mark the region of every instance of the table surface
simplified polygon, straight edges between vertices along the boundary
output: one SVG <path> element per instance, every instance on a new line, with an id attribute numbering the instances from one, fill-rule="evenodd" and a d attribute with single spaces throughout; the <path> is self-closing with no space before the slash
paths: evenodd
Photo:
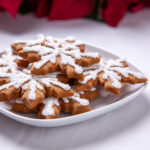
<path id="1" fill-rule="evenodd" d="M 137 150 L 149 150 L 150 148 L 150 86 L 148 85 L 147 89 L 139 96 L 134 100 L 123 106 L 102 116 L 76 124 L 62 127 L 52 128 L 40 128 L 29 126 L 19 123 L 0 114 L 0 146 L 5 150 L 34 150 L 32 149 L 41 150 L 85 150 L 83 149 L 90 150 L 102 149 L 109 150 L 126 150 L 130 149 Z M 98 46 L 106 50 L 116 54 L 122 57 L 128 58 L 129 61 L 138 66 L 148 76 L 150 76 L 149 62 L 150 58 L 150 11 L 146 9 L 136 14 L 127 14 L 124 19 L 117 28 L 108 27 L 107 24 L 84 19 L 78 19 L 66 21 L 48 21 L 47 18 L 38 19 L 32 14 L 24 16 L 18 16 L 17 20 L 13 20 L 7 13 L 0 13 L 0 49 L 5 49 L 15 39 L 31 37 L 36 34 L 41 33 L 47 34 L 59 37 L 63 37 L 69 35 L 73 35 L 77 38 Z"/>

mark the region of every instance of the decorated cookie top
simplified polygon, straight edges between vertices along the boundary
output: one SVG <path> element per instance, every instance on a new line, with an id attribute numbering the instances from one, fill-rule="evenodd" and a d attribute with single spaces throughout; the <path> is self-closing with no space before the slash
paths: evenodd
<path id="1" fill-rule="evenodd" d="M 76 60 L 79 60 L 83 58 L 84 57 L 92 58 L 94 59 L 99 58 L 99 54 L 97 53 L 88 53 L 82 52 L 85 50 L 81 50 L 80 46 L 84 45 L 85 44 L 81 41 L 79 41 L 75 40 L 75 38 L 71 36 L 61 39 L 56 38 L 49 36 L 44 37 L 44 35 L 38 35 L 36 39 L 35 37 L 35 40 L 23 41 L 16 41 L 15 43 L 19 44 L 20 43 L 24 43 L 25 45 L 22 49 L 23 53 L 35 52 L 36 53 L 40 56 L 40 60 L 36 62 L 33 63 L 33 67 L 36 69 L 39 69 L 44 65 L 49 62 L 53 64 L 54 64 L 57 62 L 58 56 L 60 59 L 60 63 L 64 65 L 70 64 L 69 65 L 75 68 L 75 72 L 79 74 L 81 74 L 83 71 L 82 67 L 78 64 L 77 65 Z"/>
<path id="2" fill-rule="evenodd" d="M 85 106 L 89 105 L 89 101 L 87 99 L 81 98 L 80 97 L 80 93 L 79 93 L 74 90 L 74 95 L 69 97 L 62 98 L 62 99 L 65 103 L 69 103 L 70 100 L 74 101 L 78 103 L 83 106 Z"/>
<path id="3" fill-rule="evenodd" d="M 0 86 L 0 90 L 2 90 L 10 87 L 13 86 L 17 89 L 17 88 L 22 87 L 23 91 L 24 90 L 30 89 L 30 91 L 28 95 L 30 100 L 35 100 L 36 96 L 36 89 L 42 90 L 44 89 L 42 85 L 44 85 L 46 87 L 50 87 L 51 85 L 55 85 L 67 91 L 71 89 L 69 85 L 67 84 L 62 83 L 58 80 L 57 75 L 60 73 L 58 72 L 52 73 L 47 75 L 47 76 L 42 75 L 38 76 L 34 76 L 29 74 L 27 74 L 27 70 L 23 70 L 23 72 L 17 70 L 16 72 L 0 73 L 0 78 L 8 78 L 10 82 L 6 84 Z"/>
<path id="4" fill-rule="evenodd" d="M 36 94 L 36 91 L 37 89 L 42 90 L 44 90 L 44 88 L 49 88 L 53 85 L 58 87 L 67 92 L 67 91 L 71 90 L 70 86 L 59 81 L 58 76 L 58 75 L 62 73 L 58 72 L 56 72 L 45 75 L 31 75 L 29 70 L 25 69 L 21 70 L 17 68 L 14 62 L 14 57 L 11 53 L 7 53 L 4 55 L 3 53 L 2 56 L 0 59 L 2 65 L 7 65 L 5 66 L 1 66 L 0 69 L 0 77 L 1 81 L 6 79 L 8 80 L 7 84 L 6 82 L 4 82 L 5 84 L 0 85 L 0 91 L 13 87 L 17 89 L 21 87 L 24 91 L 29 89 L 29 91 L 28 96 L 29 100 L 35 100 L 37 92 Z M 6 59 L 7 57 L 11 59 L 8 60 Z M 2 61 L 3 59 L 8 61 Z"/>
<path id="5" fill-rule="evenodd" d="M 145 78 L 143 74 L 133 71 L 129 68 L 125 60 L 122 59 L 112 60 L 111 59 L 106 61 L 107 60 L 102 59 L 100 63 L 89 67 L 85 67 L 84 70 L 84 72 L 85 76 L 84 81 L 78 81 L 82 84 L 86 84 L 89 80 L 96 80 L 98 77 L 103 79 L 105 81 L 111 80 L 111 85 L 115 88 L 120 89 L 122 85 L 121 84 L 121 83 L 123 79 L 124 78 L 128 79 L 130 75 L 131 76 L 132 76 L 138 80 L 137 82 L 141 82 L 139 81 Z M 101 77 L 100 75 L 101 73 Z"/>

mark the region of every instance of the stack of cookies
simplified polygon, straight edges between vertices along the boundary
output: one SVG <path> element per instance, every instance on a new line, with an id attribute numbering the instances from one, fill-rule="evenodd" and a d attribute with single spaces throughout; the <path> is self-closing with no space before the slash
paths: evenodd
<path id="1" fill-rule="evenodd" d="M 16 41 L 11 45 L 12 49 L 11 51 L 0 53 L 0 101 L 11 102 L 12 104 L 12 111 L 24 113 L 37 113 L 40 119 L 48 119 L 57 118 L 61 112 L 71 113 L 73 115 L 83 113 L 91 110 L 90 102 L 100 96 L 100 91 L 96 88 L 99 86 L 103 87 L 107 91 L 119 95 L 123 87 L 123 83 L 128 83 L 133 84 L 146 82 L 148 80 L 143 75 L 129 69 L 127 62 L 121 59 L 115 60 L 105 60 L 101 58 L 99 53 L 90 52 L 92 53 L 85 52 L 85 44 L 81 41 L 76 41 L 72 36 L 60 39 L 49 36 L 38 35 L 32 40 L 26 40 Z"/>

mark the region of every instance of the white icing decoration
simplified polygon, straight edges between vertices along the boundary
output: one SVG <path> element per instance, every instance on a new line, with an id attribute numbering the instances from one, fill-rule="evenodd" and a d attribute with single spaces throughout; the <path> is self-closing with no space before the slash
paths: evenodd
<path id="1" fill-rule="evenodd" d="M 21 99 L 17 99 L 13 102 L 15 103 L 20 104 L 22 104 L 22 103 Z"/>
<path id="2" fill-rule="evenodd" d="M 67 91 L 71 89 L 69 85 L 67 84 L 65 84 L 59 81 L 57 77 L 58 74 L 59 76 L 60 72 L 52 72 L 54 73 L 50 73 L 46 75 L 40 75 L 36 76 L 38 75 L 34 76 L 33 76 L 36 80 L 48 87 L 50 87 L 51 84 L 55 85 L 61 88 L 62 88 L 62 89 Z"/>
<path id="3" fill-rule="evenodd" d="M 70 41 L 75 41 L 75 37 L 71 36 L 69 36 L 64 39 Z"/>
<path id="4" fill-rule="evenodd" d="M 90 89 L 85 89 L 84 91 L 80 91 L 79 94 L 84 94 L 86 90 L 87 91 L 96 91 L 96 89 L 97 88 L 93 87 Z"/>
<path id="5" fill-rule="evenodd" d="M 87 91 L 96 91 L 96 89 L 97 88 L 93 87 L 89 90 L 87 88 Z"/>
<path id="6" fill-rule="evenodd" d="M 16 60 L 24 60 L 22 57 L 18 56 L 17 55 Z"/>
<path id="7" fill-rule="evenodd" d="M 97 52 L 93 53 L 82 53 L 81 56 L 88 57 L 95 58 L 99 57 L 99 53 L 95 53 Z"/>
<path id="8" fill-rule="evenodd" d="M 58 86 L 64 89 L 65 90 L 70 90 L 70 86 L 66 84 L 59 82 L 58 79 L 54 78 L 55 79 L 51 78 L 44 78 L 39 81 L 44 84 L 48 87 L 50 87 L 51 84 Z"/>
<path id="9" fill-rule="evenodd" d="M 117 73 L 120 73 L 122 76 L 127 77 L 130 75 L 132 75 L 139 79 L 145 78 L 144 77 L 144 75 L 140 73 L 135 72 L 130 70 L 129 67 L 124 67 L 122 63 L 126 61 L 123 59 L 112 60 L 104 61 L 103 58 L 99 64 L 98 64 L 87 67 L 84 68 L 84 73 L 85 77 L 83 81 L 79 81 L 79 83 L 84 84 L 88 82 L 88 81 L 92 79 L 93 80 L 95 80 L 100 72 L 102 72 L 104 73 L 102 77 L 106 80 L 109 79 L 112 81 L 112 86 L 115 88 L 120 89 L 122 85 L 121 84 L 120 79 L 121 81 L 121 76 Z"/>
<path id="10" fill-rule="evenodd" d="M 30 100 L 35 100 L 36 98 L 36 89 L 43 90 L 43 87 L 36 81 L 32 79 L 28 82 L 26 83 L 22 86 L 22 87 L 23 90 L 27 90 L 29 88 L 30 89 L 29 94 L 30 95 L 28 95 Z"/>
<path id="11" fill-rule="evenodd" d="M 18 44 L 22 43 L 27 45 L 28 46 L 36 45 L 37 44 L 41 44 L 44 40 L 44 35 L 42 34 L 38 34 L 34 40 L 17 40 L 13 43 Z"/>
<path id="12" fill-rule="evenodd" d="M 84 74 L 85 76 L 83 81 L 77 81 L 83 84 L 87 83 L 89 80 L 96 80 L 97 76 L 100 71 L 101 70 L 94 70 L 96 71 L 90 70 L 92 71 L 88 71 L 84 72 Z"/>
<path id="13" fill-rule="evenodd" d="M 10 82 L 6 84 L 0 86 L 0 90 L 2 90 L 10 87 L 13 86 L 17 89 L 24 83 L 28 81 L 30 78 L 30 76 L 24 74 L 18 71 L 11 73 L 5 73 L 5 76 L 4 73 L 0 73 L 0 77 L 5 77 L 9 78 L 9 80 Z"/>
<path id="14" fill-rule="evenodd" d="M 85 91 L 80 91 L 79 94 L 84 94 Z"/>
<path id="15" fill-rule="evenodd" d="M 75 91 L 74 90 L 74 95 L 69 97 L 63 98 L 62 99 L 65 103 L 69 103 L 69 101 L 70 99 L 79 103 L 80 105 L 85 106 L 89 105 L 89 101 L 87 99 L 81 98 L 80 99 L 80 94 Z"/>
<path id="16" fill-rule="evenodd" d="M 59 73 L 60 72 L 51 73 L 45 76 L 45 75 L 33 76 L 27 73 L 30 72 L 26 69 L 24 69 L 23 72 L 17 71 L 13 73 L 0 73 L 0 77 L 4 77 L 9 78 L 10 82 L 6 84 L 0 86 L 0 90 L 2 90 L 10 87 L 13 86 L 17 89 L 17 87 L 18 89 L 21 85 L 23 90 L 27 90 L 29 88 L 30 90 L 29 95 L 28 95 L 30 100 L 35 100 L 36 96 L 36 89 L 43 90 L 43 87 L 39 84 L 41 83 L 48 87 L 52 84 L 61 88 L 67 91 L 71 89 L 69 85 L 68 84 L 60 83 L 62 82 L 58 81 L 57 76 Z"/>
<path id="17" fill-rule="evenodd" d="M 125 60 L 127 59 L 120 58 L 116 60 L 115 61 L 111 59 L 110 58 L 107 62 L 107 67 L 115 67 L 115 66 L 119 67 L 123 67 L 122 61 L 123 62 L 127 61 Z"/>
<path id="18" fill-rule="evenodd" d="M 72 99 L 73 100 L 77 102 L 81 104 L 80 105 L 86 106 L 89 105 L 89 101 L 86 99 L 85 99 L 78 97 L 73 96 L 71 97 Z"/>
<path id="19" fill-rule="evenodd" d="M 67 98 L 63 98 L 63 100 L 65 103 L 69 103 L 69 100 Z"/>
<path id="20" fill-rule="evenodd" d="M 17 56 L 11 54 L 13 53 L 9 50 L 5 51 L 2 55 L 1 53 L 0 64 L 0 72 L 6 72 L 10 71 L 13 72 L 17 66 L 15 62 L 15 61 L 17 58 Z"/>
<path id="21" fill-rule="evenodd" d="M 44 116 L 48 116 L 51 115 L 55 116 L 55 112 L 53 107 L 54 105 L 59 106 L 59 103 L 57 98 L 50 97 L 52 98 L 48 98 L 43 101 L 44 107 L 42 111 L 42 115 Z"/>

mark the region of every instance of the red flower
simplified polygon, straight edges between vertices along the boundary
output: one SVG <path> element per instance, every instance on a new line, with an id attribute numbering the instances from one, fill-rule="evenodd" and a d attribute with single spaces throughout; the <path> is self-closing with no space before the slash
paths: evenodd
<path id="1" fill-rule="evenodd" d="M 99 15 L 99 8 L 96 6 L 100 6 L 97 4 L 102 1 L 102 5 L 100 5 L 102 18 L 111 26 L 117 26 L 124 16 L 127 10 L 128 10 L 132 12 L 137 12 L 146 7 L 150 7 L 150 0 L 0 0 L 0 11 L 6 10 L 7 11 L 15 18 L 19 8 L 20 7 L 21 12 L 35 11 L 37 16 L 40 17 L 48 16 L 49 21 L 50 20 L 67 19 L 79 18 L 87 16 L 93 9 L 93 11 L 89 16 L 92 18 L 97 19 Z"/>
<path id="2" fill-rule="evenodd" d="M 116 27 L 120 21 L 121 21 L 125 14 L 127 10 L 126 6 L 126 2 L 123 0 L 107 0 L 109 1 L 105 1 L 102 6 L 102 11 L 101 11 L 103 19 L 111 26 L 112 26 Z"/>
<path id="3" fill-rule="evenodd" d="M 92 10 L 94 6 L 95 0 L 60 0 L 62 1 L 58 0 L 54 0 L 52 4 L 51 10 L 50 11 L 49 18 L 50 20 L 63 19 L 67 19 L 78 18 L 83 17 L 89 14 Z"/>
<path id="4" fill-rule="evenodd" d="M 1 10 L 5 9 L 6 10 L 14 17 L 12 18 L 15 18 L 18 11 L 18 9 L 22 1 L 23 0 L 0 0 L 0 4 Z"/>
<path id="5" fill-rule="evenodd" d="M 150 0 L 142 0 L 145 6 L 150 7 Z"/>
<path id="6" fill-rule="evenodd" d="M 52 1 L 53 0 L 39 0 L 38 5 L 36 12 L 36 14 L 39 18 L 40 17 L 48 16 L 50 9 Z"/>
<path id="7" fill-rule="evenodd" d="M 128 10 L 134 13 L 135 13 L 141 10 L 145 7 L 143 2 L 141 1 L 143 0 L 126 0 L 127 4 Z"/>
<path id="8" fill-rule="evenodd" d="M 31 11 L 35 11 L 39 2 L 39 0 L 23 0 L 23 6 L 24 4 L 27 8 L 27 10 Z"/>
<path id="9" fill-rule="evenodd" d="M 140 1 L 138 0 L 126 0 L 127 3 L 138 3 Z"/>

